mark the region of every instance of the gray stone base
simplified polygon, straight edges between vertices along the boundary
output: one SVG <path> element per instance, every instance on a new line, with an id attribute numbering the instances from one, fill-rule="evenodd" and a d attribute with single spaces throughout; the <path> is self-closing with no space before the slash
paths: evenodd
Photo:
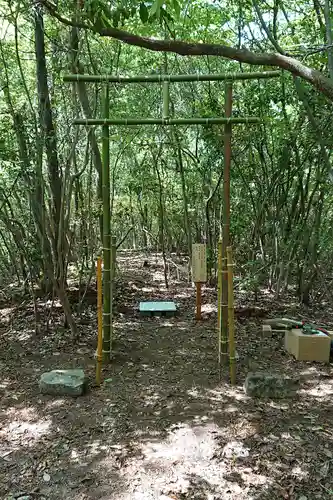
<path id="1" fill-rule="evenodd" d="M 52 370 L 52 371 L 43 373 L 40 378 L 39 385 L 41 393 L 45 394 L 62 396 L 66 395 L 76 397 L 85 393 L 87 388 L 87 380 L 83 370 L 79 369 L 70 369 L 66 370 Z"/>
<path id="2" fill-rule="evenodd" d="M 244 386 L 245 393 L 249 396 L 257 398 L 263 398 L 280 399 L 294 396 L 299 387 L 299 378 L 292 378 L 267 372 L 249 372 L 246 378 Z"/>

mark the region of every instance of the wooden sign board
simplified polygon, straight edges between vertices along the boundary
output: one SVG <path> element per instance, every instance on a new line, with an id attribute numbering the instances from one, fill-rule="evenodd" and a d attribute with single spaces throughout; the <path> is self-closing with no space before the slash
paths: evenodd
<path id="1" fill-rule="evenodd" d="M 192 278 L 194 282 L 207 282 L 207 259 L 206 244 L 192 244 Z"/>

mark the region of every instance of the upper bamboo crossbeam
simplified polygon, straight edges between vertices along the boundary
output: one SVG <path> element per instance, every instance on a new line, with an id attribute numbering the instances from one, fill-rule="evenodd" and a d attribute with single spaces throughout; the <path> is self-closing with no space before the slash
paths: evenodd
<path id="1" fill-rule="evenodd" d="M 112 75 L 104 74 L 99 75 L 79 74 L 68 74 L 63 76 L 63 82 L 99 82 L 122 83 L 151 83 L 174 82 L 192 82 L 215 81 L 232 81 L 258 79 L 266 79 L 280 76 L 280 71 L 264 71 L 262 72 L 254 72 L 215 74 L 198 74 L 166 75 L 154 74 L 146 75 L 128 76 Z"/>
<path id="2" fill-rule="evenodd" d="M 227 118 L 223 117 L 217 118 L 199 118 L 182 118 L 176 119 L 154 118 L 117 118 L 113 119 L 97 118 L 78 118 L 73 120 L 74 125 L 96 126 L 99 125 L 162 125 L 166 126 L 171 125 L 193 125 L 200 124 L 204 125 L 221 124 L 259 124 L 262 120 L 257 117 L 235 117 Z"/>

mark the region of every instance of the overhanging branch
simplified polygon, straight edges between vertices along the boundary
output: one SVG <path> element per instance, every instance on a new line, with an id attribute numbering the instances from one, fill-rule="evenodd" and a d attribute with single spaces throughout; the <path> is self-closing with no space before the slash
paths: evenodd
<path id="1" fill-rule="evenodd" d="M 51 15 L 67 26 L 73 26 L 91 31 L 104 37 L 108 37 L 116 39 L 126 44 L 157 52 L 171 52 L 183 56 L 216 56 L 252 65 L 259 66 L 279 67 L 307 81 L 323 94 L 331 101 L 333 101 L 333 82 L 320 72 L 305 65 L 296 59 L 279 53 L 255 53 L 243 48 L 240 49 L 219 44 L 215 44 L 188 42 L 175 40 L 169 40 L 157 39 L 136 35 L 124 30 L 110 27 L 104 28 L 100 28 L 82 23 L 74 23 L 60 15 L 54 5 L 47 0 L 42 0 L 45 7 L 47 8 Z"/>

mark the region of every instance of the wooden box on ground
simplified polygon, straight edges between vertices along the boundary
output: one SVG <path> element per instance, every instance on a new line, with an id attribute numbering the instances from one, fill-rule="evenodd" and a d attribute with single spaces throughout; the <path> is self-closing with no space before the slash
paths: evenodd
<path id="1" fill-rule="evenodd" d="M 315 335 L 304 334 L 301 329 L 293 329 L 285 332 L 285 349 L 298 360 L 303 361 L 312 361 L 329 362 L 330 352 L 331 338 L 323 333 Z"/>

